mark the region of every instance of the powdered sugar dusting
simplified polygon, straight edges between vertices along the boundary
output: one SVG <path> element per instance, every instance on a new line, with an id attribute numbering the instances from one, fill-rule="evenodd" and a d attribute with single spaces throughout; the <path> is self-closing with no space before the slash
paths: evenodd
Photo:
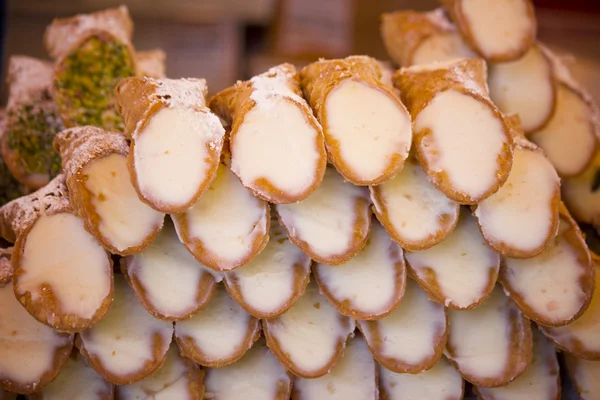
<path id="1" fill-rule="evenodd" d="M 25 103 L 30 103 L 41 100 L 45 97 L 49 98 L 53 72 L 53 64 L 49 62 L 27 56 L 18 55 L 10 57 L 8 68 L 7 80 L 9 87 L 9 100 L 7 106 L 8 110 Z"/>
<path id="2" fill-rule="evenodd" d="M 13 274 L 13 268 L 11 264 L 12 253 L 14 248 L 10 247 L 5 249 L 0 247 L 0 287 L 10 282 L 12 278 Z"/>
<path id="3" fill-rule="evenodd" d="M 442 7 L 429 11 L 423 14 L 429 21 L 441 29 L 445 31 L 453 32 L 457 30 L 453 23 L 448 19 Z"/>
<path id="4" fill-rule="evenodd" d="M 26 229 L 42 215 L 48 215 L 55 212 L 71 210 L 64 174 L 59 174 L 45 186 L 30 195 L 24 196 L 14 200 L 6 204 L 0 208 L 0 227 L 3 237 L 9 241 L 14 242 L 17 236 Z"/>
<path id="5" fill-rule="evenodd" d="M 102 31 L 108 33 L 124 43 L 130 43 L 133 30 L 133 25 L 126 6 L 119 6 L 121 7 L 101 11 L 89 14 L 80 14 L 70 18 L 55 19 L 45 32 L 45 38 L 46 46 L 52 58 L 57 59 L 61 58 L 71 51 L 74 46 L 75 46 L 95 31 Z"/>
<path id="6" fill-rule="evenodd" d="M 91 126 L 85 126 L 81 127 L 76 127 L 64 130 L 56 135 L 54 142 L 55 147 L 61 156 L 63 169 L 68 179 L 76 174 L 91 161 L 99 157 L 115 153 L 126 155 L 128 154 L 128 144 L 126 139 L 122 134 L 118 133 L 104 131 L 100 128 Z"/>
<path id="7" fill-rule="evenodd" d="M 254 90 L 250 97 L 253 100 L 261 107 L 270 107 L 274 103 L 269 99 L 274 96 L 285 97 L 293 100 L 302 105 L 306 103 L 304 99 L 299 95 L 300 91 L 298 80 L 296 78 L 296 70 L 294 66 L 286 63 L 271 68 L 266 72 L 252 78 L 250 82 Z"/>

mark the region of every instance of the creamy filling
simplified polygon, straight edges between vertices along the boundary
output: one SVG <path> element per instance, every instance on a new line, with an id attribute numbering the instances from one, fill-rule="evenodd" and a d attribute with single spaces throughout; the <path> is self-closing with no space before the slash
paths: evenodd
<path id="1" fill-rule="evenodd" d="M 230 269 L 236 266 L 250 254 L 257 238 L 266 235 L 267 227 L 267 209 L 265 202 L 253 196 L 227 167 L 221 164 L 218 169 L 216 177 L 209 189 L 194 206 L 186 211 L 185 216 L 188 228 L 187 233 L 189 241 L 196 240 L 201 242 L 205 251 L 211 256 L 219 261 L 220 266 L 224 269 Z"/>
<path id="2" fill-rule="evenodd" d="M 388 399 L 461 399 L 463 396 L 463 379 L 453 366 L 443 357 L 432 368 L 417 374 L 402 373 L 402 374 L 395 373 L 383 367 L 379 366 L 379 378 L 382 391 L 386 394 Z"/>
<path id="3" fill-rule="evenodd" d="M 575 321 L 567 325 L 560 327 L 546 328 L 545 330 L 556 343 L 568 349 L 578 348 L 593 352 L 600 352 L 600 337 L 598 333 L 600 330 L 600 290 L 596 290 L 593 294 L 589 305 L 585 312 Z M 600 275 L 596 266 L 596 274 L 595 283 L 596 287 L 600 287 Z"/>
<path id="4" fill-rule="evenodd" d="M 453 190 L 472 199 L 478 199 L 498 183 L 499 159 L 508 140 L 505 134 L 503 123 L 488 105 L 466 94 L 450 89 L 436 95 L 417 116 L 414 122 L 414 128 L 416 133 L 429 130 L 428 135 L 424 136 L 419 146 L 428 166 L 429 174 L 445 173 L 445 177 L 436 179 L 443 180 L 442 185 L 447 184 Z"/>
<path id="5" fill-rule="evenodd" d="M 367 244 L 361 252 L 344 264 L 336 266 L 330 266 L 323 264 L 315 266 L 319 285 L 327 289 L 336 302 L 346 308 L 359 313 L 379 315 L 387 312 L 396 304 L 403 293 L 402 287 L 405 280 L 405 270 L 402 250 L 398 244 L 392 241 L 380 224 L 373 224 Z"/>
<path id="6" fill-rule="evenodd" d="M 214 395 L 215 399 L 241 400 L 254 399 L 270 399 L 289 398 L 291 386 L 291 378 L 265 344 L 261 340 L 246 353 L 242 359 L 231 365 L 219 368 L 207 370 L 205 381 L 206 395 Z"/>
<path id="7" fill-rule="evenodd" d="M 586 169 L 584 173 L 576 177 L 567 178 L 562 181 L 562 196 L 569 209 L 581 222 L 592 224 L 596 226 L 600 226 L 600 187 L 596 187 L 596 175 L 600 169 L 600 152 L 598 152 L 595 157 L 591 165 Z"/>
<path id="8" fill-rule="evenodd" d="M 311 259 L 290 241 L 282 228 L 273 219 L 270 231 L 270 240 L 264 250 L 247 265 L 234 271 L 226 273 L 225 277 L 227 284 L 237 286 L 244 303 L 259 314 L 271 314 L 286 307 L 303 287 L 299 287 L 297 280 L 304 280 L 310 272 Z M 302 273 L 298 274 L 298 268 L 302 268 Z"/>
<path id="9" fill-rule="evenodd" d="M 577 93 L 563 85 L 559 85 L 557 94 L 556 109 L 551 119 L 545 127 L 531 136 L 532 140 L 542 148 L 558 172 L 562 176 L 570 176 L 575 175 L 583 171 L 593 156 L 596 145 L 596 139 L 594 131 L 592 113 L 589 107 Z"/>
<path id="10" fill-rule="evenodd" d="M 479 230 L 475 220 L 471 215 L 463 213 L 460 218 L 457 227 L 443 242 L 429 249 L 422 251 L 405 253 L 405 258 L 418 277 L 434 292 L 439 292 L 445 300 L 445 304 L 460 308 L 465 308 L 476 303 L 486 295 L 489 289 L 491 281 L 495 281 L 499 267 L 499 257 L 492 249 L 488 247 Z"/>
<path id="11" fill-rule="evenodd" d="M 523 57 L 515 61 L 503 63 L 494 63 L 490 65 L 488 83 L 492 100 L 505 114 L 519 114 L 523 129 L 527 132 L 540 128 L 548 119 L 554 107 L 554 82 L 550 63 L 543 54 L 539 46 L 533 46 Z"/>
<path id="12" fill-rule="evenodd" d="M 429 300 L 426 292 L 411 280 L 407 280 L 406 290 L 400 304 L 392 313 L 380 320 L 371 322 L 358 321 L 363 327 L 362 331 L 367 341 L 382 357 L 390 358 L 409 365 L 419 365 L 435 355 L 435 349 L 442 344 L 440 340 L 446 328 L 446 316 L 443 306 Z M 376 342 L 368 327 L 374 325 L 381 342 Z"/>
<path id="13" fill-rule="evenodd" d="M 457 58 L 472 58 L 477 56 L 466 44 L 458 32 L 449 32 L 449 33 L 433 35 L 422 41 L 412 54 L 412 65 L 429 64 L 433 62 L 437 62 L 453 60 Z"/>
<path id="14" fill-rule="evenodd" d="M 41 394 L 44 400 L 52 400 L 79 399 L 85 392 L 91 398 L 104 399 L 112 397 L 112 384 L 109 383 L 93 369 L 91 368 L 82 356 L 78 354 L 76 358 L 71 357 L 63 367 L 55 380 L 43 388 Z"/>
<path id="15" fill-rule="evenodd" d="M 547 399 L 555 399 L 560 397 L 560 391 L 558 377 L 559 368 L 556 356 L 556 350 L 553 344 L 538 331 L 534 329 L 534 342 L 532 362 L 528 367 L 525 372 L 510 383 L 504 386 L 495 388 L 489 388 L 479 387 L 478 390 L 482 395 L 482 397 L 497 400 L 531 400 L 533 394 L 534 398 Z"/>
<path id="16" fill-rule="evenodd" d="M 294 390 L 300 393 L 301 398 L 312 399 L 338 399 L 371 400 L 377 397 L 378 392 L 376 370 L 376 364 L 366 344 L 361 336 L 357 335 L 349 340 L 342 356 L 334 368 L 327 375 L 312 379 L 305 379 L 297 377 L 294 382 Z"/>
<path id="17" fill-rule="evenodd" d="M 61 213 L 49 216 L 42 216 L 37 220 L 27 236 L 20 265 L 21 271 L 15 283 L 18 293 L 30 292 L 32 301 L 39 301 L 46 290 L 51 291 L 56 301 L 58 310 L 63 314 L 71 314 L 81 318 L 92 318 L 110 292 L 111 278 L 111 266 L 106 252 L 93 236 L 85 230 L 83 220 L 69 213 Z"/>
<path id="18" fill-rule="evenodd" d="M 411 120 L 406 110 L 393 98 L 387 93 L 370 85 L 351 79 L 346 79 L 329 93 L 324 105 L 326 112 L 326 124 L 324 128 L 329 142 L 337 142 L 339 149 L 340 163 L 361 181 L 372 181 L 376 180 L 386 173 L 389 168 L 397 169 L 408 155 L 412 138 Z"/>
<path id="19" fill-rule="evenodd" d="M 600 362 L 574 358 L 574 357 L 567 355 L 566 357 L 571 360 L 569 363 L 569 374 L 575 382 L 579 390 L 579 394 L 584 398 L 588 397 L 592 400 L 600 391 Z"/>
<path id="20" fill-rule="evenodd" d="M 553 167 L 541 152 L 519 148 L 515 148 L 513 158 L 513 164 L 508 178 L 504 185 L 494 194 L 481 202 L 474 213 L 477 218 L 485 236 L 494 242 L 502 243 L 511 248 L 526 252 L 540 248 L 554 232 L 552 230 L 557 211 L 552 204 L 560 185 L 560 180 Z"/>
<path id="21" fill-rule="evenodd" d="M 433 185 L 429 181 L 422 167 L 415 162 L 407 161 L 402 171 L 389 181 L 375 187 L 371 187 L 371 197 L 378 213 L 382 214 L 388 219 L 393 231 L 391 236 L 396 236 L 406 243 L 421 243 L 432 239 L 441 232 L 446 231 L 455 225 L 459 214 L 459 208 L 456 202 L 449 199 Z"/>
<path id="22" fill-rule="evenodd" d="M 348 320 L 346 325 L 342 324 L 342 320 L 339 314 L 319 292 L 318 287 L 313 283 L 309 283 L 305 292 L 289 310 L 275 319 L 266 321 L 270 333 L 276 341 L 282 352 L 286 355 L 297 370 L 308 372 L 316 372 L 326 367 L 337 354 L 337 346 L 340 341 L 344 343 L 348 335 L 354 331 L 355 326 L 353 320 Z"/>
<path id="23" fill-rule="evenodd" d="M 232 163 L 231 168 L 240 179 L 245 186 L 262 193 L 269 198 L 276 195 L 273 191 L 281 191 L 290 196 L 298 196 L 316 183 L 318 168 L 321 162 L 321 154 L 318 147 L 319 139 L 319 132 L 310 122 L 302 107 L 288 99 L 276 96 L 271 96 L 258 103 L 245 115 L 243 122 L 231 140 Z M 274 190 L 258 186 L 261 180 L 267 181 L 273 186 Z"/>
<path id="24" fill-rule="evenodd" d="M 365 188 L 358 187 L 346 182 L 333 168 L 328 168 L 321 184 L 317 190 L 306 199 L 298 203 L 277 205 L 277 211 L 283 223 L 292 237 L 307 244 L 311 252 L 317 255 L 322 259 L 343 255 L 352 249 L 353 242 L 357 231 L 356 225 L 359 218 L 365 221 L 369 218 L 368 199 L 368 194 Z M 358 209 L 357 204 L 358 199 L 364 199 L 364 207 Z M 359 231 L 360 236 L 364 238 L 368 231 Z"/>
<path id="25" fill-rule="evenodd" d="M 512 333 L 514 328 L 511 324 L 507 298 L 500 288 L 496 288 L 480 306 L 470 310 L 462 311 L 449 309 L 450 332 L 447 346 L 453 349 L 452 359 L 457 363 L 463 374 L 474 376 L 480 379 L 488 379 L 502 377 L 510 362 Z"/>
<path id="26" fill-rule="evenodd" d="M 123 277 L 115 274 L 114 281 L 114 298 L 111 308 L 104 318 L 81 334 L 83 346 L 90 356 L 97 359 L 101 364 L 103 369 L 113 376 L 122 376 L 138 373 L 149 364 L 153 365 L 158 364 L 167 351 L 171 342 L 173 330 L 172 323 L 155 318 L 145 310 Z M 161 346 L 156 348 L 155 335 L 161 336 Z"/>
<path id="27" fill-rule="evenodd" d="M 86 166 L 83 171 L 85 188 L 91 193 L 91 202 L 100 219 L 98 227 L 104 241 L 119 251 L 123 251 L 144 244 L 163 222 L 164 214 L 155 210 L 140 200 L 132 184 L 126 162 L 126 157 L 120 154 L 111 154 Z"/>
<path id="28" fill-rule="evenodd" d="M 184 206 L 194 198 L 201 186 L 205 184 L 208 177 L 218 161 L 213 159 L 215 155 L 210 154 L 209 149 L 220 155 L 224 131 L 217 117 L 209 113 L 192 109 L 163 108 L 153 115 L 145 128 L 134 136 L 134 166 L 140 190 L 144 197 L 154 204 L 176 207 Z"/>
<path id="29" fill-rule="evenodd" d="M 504 54 L 520 49 L 532 30 L 533 22 L 528 14 L 527 4 L 526 0 L 500 0 L 491 2 L 476 0 L 461 0 L 460 4 L 463 17 L 479 50 L 485 58 Z"/>
<path id="30" fill-rule="evenodd" d="M 559 237 L 551 247 L 536 257 L 525 259 L 518 259 L 504 258 L 505 268 L 503 275 L 509 287 L 521 297 L 524 304 L 532 309 L 534 313 L 542 316 L 545 321 L 557 323 L 568 321 L 577 314 L 586 302 L 586 294 L 581 286 L 581 279 L 586 274 L 588 266 L 582 264 L 578 258 L 583 250 L 568 242 L 563 233 L 569 228 L 565 222 L 561 220 Z"/>
<path id="31" fill-rule="evenodd" d="M 195 348 L 200 352 L 207 361 L 225 360 L 234 356 L 244 345 L 249 339 L 252 317 L 243 310 L 227 293 L 224 288 L 219 285 L 212 298 L 207 305 L 190 319 L 177 322 L 175 328 L 175 336 L 181 339 L 186 337 L 191 339 Z"/>
<path id="32" fill-rule="evenodd" d="M 0 379 L 5 379 L 22 385 L 37 384 L 45 373 L 53 370 L 56 352 L 58 348 L 67 345 L 71 338 L 70 336 L 58 334 L 55 330 L 35 320 L 17 300 L 10 284 L 0 288 L 0 343 L 1 354 L 0 361 Z"/>
<path id="33" fill-rule="evenodd" d="M 163 315 L 175 318 L 185 316 L 198 308 L 199 288 L 201 282 L 207 279 L 214 280 L 209 277 L 209 273 L 187 250 L 179 240 L 171 223 L 167 223 L 157 238 L 141 253 L 132 256 L 128 263 L 127 273 L 131 278 L 135 278 L 141 287 L 141 291 L 138 295 L 144 296 L 154 309 Z"/>
<path id="34" fill-rule="evenodd" d="M 164 364 L 158 371 L 142 380 L 128 385 L 116 386 L 116 392 L 119 399 L 126 400 L 167 400 L 171 399 L 186 400 L 190 400 L 194 399 L 193 387 L 191 385 L 196 377 L 194 375 L 194 370 L 198 373 L 197 367 L 189 367 L 179 353 L 177 347 L 173 344 L 167 352 Z"/>

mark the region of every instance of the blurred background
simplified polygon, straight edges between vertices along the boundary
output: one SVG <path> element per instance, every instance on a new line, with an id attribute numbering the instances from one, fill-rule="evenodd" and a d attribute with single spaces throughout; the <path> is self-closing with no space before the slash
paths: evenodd
<path id="1" fill-rule="evenodd" d="M 284 61 L 302 65 L 319 57 L 342 57 L 352 54 L 366 54 L 381 59 L 388 59 L 379 35 L 379 17 L 381 13 L 402 9 L 425 11 L 437 7 L 438 0 L 144 0 L 0 0 L 0 33 L 3 37 L 0 104 L 4 104 L 6 97 L 4 78 L 6 61 L 10 54 L 24 54 L 47 59 L 42 40 L 45 27 L 54 18 L 126 4 L 129 8 L 135 23 L 134 45 L 137 50 L 148 50 L 159 47 L 167 53 L 167 73 L 169 77 L 203 77 L 207 79 L 211 94 L 228 86 L 238 79 L 245 79 Z M 571 66 L 576 77 L 588 86 L 596 100 L 600 103 L 600 0 L 534 0 L 539 25 L 538 38 L 560 53 L 568 55 L 575 63 Z"/>

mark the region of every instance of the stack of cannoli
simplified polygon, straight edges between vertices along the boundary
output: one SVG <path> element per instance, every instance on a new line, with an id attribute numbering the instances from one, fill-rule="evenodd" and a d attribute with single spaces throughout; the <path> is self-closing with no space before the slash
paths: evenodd
<path id="1" fill-rule="evenodd" d="M 61 129 L 36 133 L 61 165 L 44 178 L 50 182 L 0 207 L 0 234 L 9 244 L 0 249 L 0 400 L 19 392 L 33 399 L 274 399 L 388 399 L 460 399 L 471 393 L 484 400 L 561 398 L 560 365 L 567 369 L 581 398 L 597 399 L 600 392 L 600 291 L 596 291 L 600 259 L 588 249 L 578 222 L 599 224 L 596 174 L 597 108 L 556 55 L 535 40 L 536 22 L 529 0 L 446 0 L 442 8 L 428 13 L 398 12 L 382 16 L 382 37 L 398 70 L 368 56 L 316 61 L 299 71 L 285 63 L 209 97 L 206 80 L 165 78 L 163 52 L 135 53 L 130 44 L 133 25 L 124 7 L 52 22 L 45 36 L 55 66 L 35 61 L 51 71 L 49 105 L 55 108 Z M 89 77 L 76 68 L 93 69 Z"/>

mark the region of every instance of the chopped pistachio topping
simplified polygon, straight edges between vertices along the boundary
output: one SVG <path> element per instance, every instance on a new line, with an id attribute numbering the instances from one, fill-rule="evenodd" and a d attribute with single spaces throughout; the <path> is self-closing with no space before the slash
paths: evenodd
<path id="1" fill-rule="evenodd" d="M 27 193 L 24 186 L 14 178 L 3 160 L 0 156 L 0 206 L 4 205 L 10 201 L 15 199 Z"/>
<path id="2" fill-rule="evenodd" d="M 92 125 L 115 131 L 122 131 L 124 127 L 123 121 L 116 109 L 113 91 L 120 79 L 134 75 L 134 67 L 131 53 L 126 45 L 116 39 L 105 40 L 92 36 L 79 48 L 65 58 L 61 69 L 55 78 L 55 85 L 57 93 L 57 101 L 63 115 L 75 125 Z"/>
<path id="3" fill-rule="evenodd" d="M 53 148 L 53 140 L 55 135 L 63 129 L 62 122 L 52 101 L 48 99 L 24 105 L 17 110 L 11 110 L 8 114 L 9 125 L 7 131 L 9 149 L 16 154 L 20 165 L 27 174 L 48 174 L 51 179 L 61 171 L 61 161 L 60 157 Z"/>

